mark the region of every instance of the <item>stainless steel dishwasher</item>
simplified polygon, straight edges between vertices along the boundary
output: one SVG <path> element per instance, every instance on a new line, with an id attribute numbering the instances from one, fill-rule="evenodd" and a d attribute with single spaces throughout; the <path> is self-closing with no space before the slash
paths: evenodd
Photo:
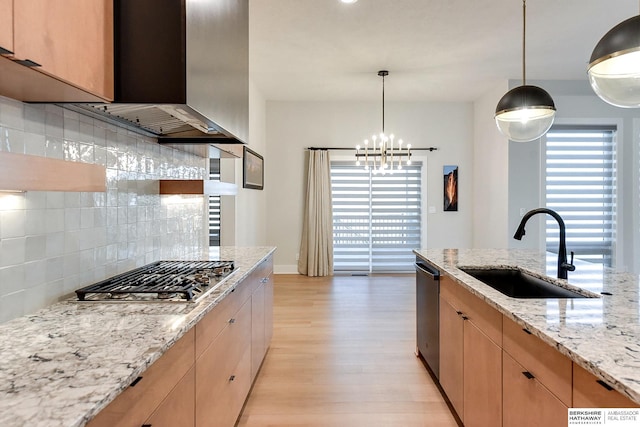
<path id="1" fill-rule="evenodd" d="M 439 379 L 439 294 L 440 288 L 439 283 L 440 275 L 438 270 L 418 258 L 415 263 L 416 271 L 416 315 L 417 323 L 416 327 L 417 335 L 417 351 L 424 359 L 435 377 Z"/>

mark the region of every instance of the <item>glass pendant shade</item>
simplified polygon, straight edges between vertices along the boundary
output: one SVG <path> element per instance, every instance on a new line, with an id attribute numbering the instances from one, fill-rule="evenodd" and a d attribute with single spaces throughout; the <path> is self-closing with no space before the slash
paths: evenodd
<path id="1" fill-rule="evenodd" d="M 510 90 L 504 95 L 497 104 L 495 118 L 498 129 L 511 140 L 517 142 L 528 142 L 539 138 L 549 130 L 553 123 L 556 109 L 552 97 L 543 89 L 537 86 L 523 85 Z"/>
<path id="2" fill-rule="evenodd" d="M 624 21 L 613 28 L 599 41 L 592 53 L 588 70 L 589 80 L 595 93 L 606 102 L 615 106 L 627 108 L 640 107 L 640 15 Z"/>

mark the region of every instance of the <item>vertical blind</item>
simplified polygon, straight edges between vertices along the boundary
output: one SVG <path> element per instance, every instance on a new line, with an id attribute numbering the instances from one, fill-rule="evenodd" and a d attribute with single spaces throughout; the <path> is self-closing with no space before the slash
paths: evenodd
<path id="1" fill-rule="evenodd" d="M 615 238 L 616 204 L 616 166 L 615 127 L 565 127 L 555 126 L 546 134 L 546 206 L 558 212 L 563 218 L 566 224 L 567 238 L 567 251 L 574 251 L 577 257 L 610 266 L 612 261 Z M 546 242 L 548 251 L 557 252 L 559 239 L 557 223 L 549 216 L 546 225 Z"/>
<path id="2" fill-rule="evenodd" d="M 209 246 L 220 246 L 221 211 L 221 200 L 220 196 L 209 196 Z M 210 171 L 209 180 L 220 180 L 220 159 L 210 159 Z"/>
<path id="3" fill-rule="evenodd" d="M 415 162 L 409 166 L 403 166 L 402 170 L 384 174 L 379 173 L 375 174 L 351 162 L 332 161 L 331 166 L 331 178 L 333 211 L 334 271 L 351 272 L 387 272 L 414 271 L 413 263 L 416 257 L 411 250 L 421 247 L 421 162 Z"/>

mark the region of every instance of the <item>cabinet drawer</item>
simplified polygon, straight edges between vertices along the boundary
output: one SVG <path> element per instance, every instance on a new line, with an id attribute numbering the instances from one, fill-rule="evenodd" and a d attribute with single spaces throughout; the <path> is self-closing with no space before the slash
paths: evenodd
<path id="1" fill-rule="evenodd" d="M 503 322 L 504 335 L 503 340 L 503 349 L 507 352 L 528 371 L 532 374 L 566 405 L 571 407 L 572 401 L 572 361 L 537 337 L 529 333 L 511 319 L 504 317 Z"/>
<path id="2" fill-rule="evenodd" d="M 193 366 L 188 372 L 169 394 L 152 415 L 144 424 L 145 426 L 160 427 L 173 427 L 177 426 L 184 427 L 193 427 L 195 424 L 195 368 Z"/>
<path id="3" fill-rule="evenodd" d="M 502 317 L 501 313 L 453 281 L 449 276 L 441 275 L 440 292 L 441 296 L 447 300 L 456 310 L 460 311 L 497 345 L 502 347 Z"/>
<path id="4" fill-rule="evenodd" d="M 504 351 L 503 354 L 503 427 L 567 427 L 567 413 L 568 406 L 564 404 L 535 378 L 528 378 L 522 373 L 527 370 Z"/>
<path id="5" fill-rule="evenodd" d="M 196 331 L 196 358 L 199 357 L 216 338 L 244 303 L 251 295 L 251 290 L 247 283 L 247 278 L 241 282 L 237 284 L 236 288 L 230 293 L 203 318 L 195 327 Z"/>
<path id="6" fill-rule="evenodd" d="M 640 407 L 640 405 L 634 402 L 619 392 L 613 389 L 608 385 L 597 377 L 573 362 L 573 407 L 582 408 L 587 408 L 591 407 L 600 408 L 623 408 Z"/>
<path id="7" fill-rule="evenodd" d="M 123 427 L 127 426 L 138 427 L 144 423 L 173 388 L 185 375 L 194 364 L 194 333 L 192 329 L 178 341 L 160 358 L 141 374 L 140 379 L 121 393 L 114 401 L 98 414 L 87 426 L 93 427 Z"/>
<path id="8" fill-rule="evenodd" d="M 196 361 L 196 425 L 203 427 L 214 425 L 225 425 L 211 421 L 222 415 L 218 412 L 229 411 L 237 406 L 235 400 L 229 398 L 230 389 L 233 397 L 239 395 L 239 390 L 244 391 L 240 398 L 239 411 L 249 390 L 251 382 L 251 302 L 249 299 L 236 314 L 234 323 L 230 323 Z"/>

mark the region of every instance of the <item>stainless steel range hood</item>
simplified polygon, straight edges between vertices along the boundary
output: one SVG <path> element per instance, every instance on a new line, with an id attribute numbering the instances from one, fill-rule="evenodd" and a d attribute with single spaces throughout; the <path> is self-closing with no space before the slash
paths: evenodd
<path id="1" fill-rule="evenodd" d="M 74 104 L 74 109 L 122 123 L 158 137 L 159 142 L 175 144 L 246 143 L 248 136 L 248 0 L 114 0 L 115 67 L 115 101 L 110 104 Z"/>

